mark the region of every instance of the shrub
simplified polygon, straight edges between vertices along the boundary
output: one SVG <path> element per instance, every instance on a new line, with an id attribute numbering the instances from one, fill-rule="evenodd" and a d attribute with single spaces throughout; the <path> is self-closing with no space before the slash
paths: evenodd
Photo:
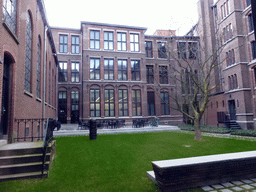
<path id="1" fill-rule="evenodd" d="M 232 131 L 231 134 L 234 135 L 245 136 L 249 136 L 256 137 L 256 130 L 234 130 L 236 131 Z"/>
<path id="2" fill-rule="evenodd" d="M 230 133 L 230 130 L 226 128 L 222 127 L 217 128 L 219 127 L 204 126 L 201 127 L 201 128 L 202 133 L 203 132 L 218 133 L 227 134 L 225 133 Z M 194 131 L 194 126 L 190 125 L 184 125 L 180 127 L 182 129 L 180 130 Z"/>

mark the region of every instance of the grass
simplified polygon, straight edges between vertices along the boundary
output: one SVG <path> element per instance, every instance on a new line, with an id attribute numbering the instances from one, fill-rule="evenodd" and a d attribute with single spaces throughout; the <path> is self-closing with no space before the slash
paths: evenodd
<path id="1" fill-rule="evenodd" d="M 157 190 L 154 184 L 146 177 L 146 171 L 152 170 L 151 161 L 180 158 L 225 153 L 256 150 L 256 142 L 242 140 L 207 137 L 203 137 L 204 141 L 195 141 L 192 133 L 183 133 L 178 131 L 174 132 L 163 132 L 151 133 L 129 134 L 105 135 L 98 135 L 97 141 L 89 141 L 89 136 L 63 137 L 56 138 L 57 146 L 57 154 L 48 178 L 43 179 L 36 179 L 11 181 L 0 183 L 0 192 L 23 191 L 55 191 L 61 191 L 70 192 L 82 191 L 96 192 L 100 191 L 104 192 L 123 191 L 145 191 L 149 192 Z"/>

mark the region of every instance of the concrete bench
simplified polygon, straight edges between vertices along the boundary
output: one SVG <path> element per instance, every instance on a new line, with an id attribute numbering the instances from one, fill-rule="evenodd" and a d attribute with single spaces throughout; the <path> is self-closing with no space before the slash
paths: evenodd
<path id="1" fill-rule="evenodd" d="M 177 191 L 192 188 L 199 187 L 232 181 L 247 179 L 256 177 L 256 151 L 250 151 L 248 152 L 244 152 L 214 155 L 195 157 L 178 159 L 159 161 L 152 161 L 153 171 L 148 171 L 147 174 L 149 178 L 159 186 L 160 190 L 165 191 Z"/>

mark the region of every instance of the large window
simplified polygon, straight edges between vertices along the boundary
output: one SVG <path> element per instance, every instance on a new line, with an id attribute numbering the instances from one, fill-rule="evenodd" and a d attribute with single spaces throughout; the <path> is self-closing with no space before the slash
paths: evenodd
<path id="1" fill-rule="evenodd" d="M 235 89 L 239 88 L 238 87 L 237 75 L 235 73 L 234 75 L 228 76 L 229 84 L 229 88 L 230 90 Z"/>
<path id="2" fill-rule="evenodd" d="M 80 40 L 79 36 L 72 36 L 71 39 L 71 53 L 74 54 L 79 54 L 80 52 L 79 48 L 80 46 Z"/>
<path id="3" fill-rule="evenodd" d="M 41 41 L 39 37 L 38 36 L 37 51 L 37 83 L 36 94 L 37 98 L 41 98 Z"/>
<path id="4" fill-rule="evenodd" d="M 140 61 L 138 60 L 132 60 L 131 63 L 131 70 L 132 80 L 135 81 L 140 81 Z"/>
<path id="5" fill-rule="evenodd" d="M 112 59 L 104 59 L 104 79 L 107 80 L 113 80 L 114 78 L 114 60 Z"/>
<path id="6" fill-rule="evenodd" d="M 254 41 L 252 42 L 251 43 L 252 57 L 254 59 L 256 59 L 256 42 Z"/>
<path id="7" fill-rule="evenodd" d="M 169 103 L 169 96 L 168 92 L 161 92 L 161 114 L 164 115 L 168 115 L 170 114 Z"/>
<path id="8" fill-rule="evenodd" d="M 118 60 L 118 80 L 127 80 L 127 60 Z"/>
<path id="9" fill-rule="evenodd" d="M 118 50 L 121 51 L 126 51 L 127 49 L 127 40 L 126 33 L 122 33 L 121 32 L 117 33 L 117 42 Z"/>
<path id="10" fill-rule="evenodd" d="M 223 36 L 224 42 L 225 42 L 231 39 L 233 36 L 232 24 L 231 23 L 224 28 L 223 29 Z"/>
<path id="11" fill-rule="evenodd" d="M 168 84 L 168 73 L 167 66 L 159 66 L 159 78 L 160 84 Z"/>
<path id="12" fill-rule="evenodd" d="M 128 93 L 127 89 L 120 89 L 118 93 L 119 97 L 118 99 L 119 101 L 119 116 L 128 116 Z"/>
<path id="13" fill-rule="evenodd" d="M 158 58 L 167 58 L 166 47 L 166 43 L 162 42 L 158 42 Z"/>
<path id="14" fill-rule="evenodd" d="M 139 46 L 139 35 L 137 34 L 130 34 L 130 47 L 131 51 L 138 52 L 140 51 Z"/>
<path id="15" fill-rule="evenodd" d="M 16 33 L 16 19 L 17 7 L 16 9 L 17 5 L 16 0 L 3 0 L 3 20 L 8 26 L 13 33 Z"/>
<path id="16" fill-rule="evenodd" d="M 141 91 L 139 90 L 132 90 L 132 110 L 133 116 L 141 116 Z"/>
<path id="17" fill-rule="evenodd" d="M 150 41 L 146 41 L 145 44 L 146 57 L 150 58 L 154 58 L 153 57 L 152 42 Z"/>
<path id="18" fill-rule="evenodd" d="M 31 92 L 31 75 L 32 57 L 32 21 L 29 11 L 27 14 L 27 20 L 26 25 L 27 23 L 26 30 L 26 49 L 25 66 L 25 91 Z"/>
<path id="19" fill-rule="evenodd" d="M 104 32 L 104 49 L 107 50 L 113 50 L 114 49 L 114 45 L 113 32 Z"/>
<path id="20" fill-rule="evenodd" d="M 79 64 L 80 66 L 79 62 L 72 62 L 71 65 L 71 82 L 74 83 L 78 83 L 79 81 Z"/>
<path id="21" fill-rule="evenodd" d="M 149 84 L 154 84 L 154 66 L 152 65 L 147 65 L 146 68 L 147 82 Z"/>
<path id="22" fill-rule="evenodd" d="M 108 117 L 114 117 L 115 115 L 115 111 L 114 104 L 115 100 L 114 95 L 114 90 L 112 89 L 105 89 L 105 116 Z"/>
<path id="23" fill-rule="evenodd" d="M 99 80 L 100 78 L 100 59 L 95 58 L 91 58 L 90 61 L 90 79 L 93 80 Z"/>
<path id="24" fill-rule="evenodd" d="M 178 42 L 177 46 L 178 50 L 178 58 L 181 59 L 187 59 L 186 48 L 186 42 Z"/>
<path id="25" fill-rule="evenodd" d="M 68 51 L 68 35 L 59 35 L 59 52 L 62 53 L 67 53 Z"/>
<path id="26" fill-rule="evenodd" d="M 59 82 L 67 82 L 67 62 L 59 62 Z"/>
<path id="27" fill-rule="evenodd" d="M 100 117 L 100 90 L 98 89 L 91 89 L 90 92 L 90 116 L 93 117 Z"/>
<path id="28" fill-rule="evenodd" d="M 253 17 L 253 15 L 251 14 L 248 15 L 249 28 L 249 32 L 255 31 L 254 30 Z"/>
<path id="29" fill-rule="evenodd" d="M 95 49 L 99 50 L 100 48 L 100 31 L 96 31 L 92 30 L 90 32 L 90 49 Z"/>

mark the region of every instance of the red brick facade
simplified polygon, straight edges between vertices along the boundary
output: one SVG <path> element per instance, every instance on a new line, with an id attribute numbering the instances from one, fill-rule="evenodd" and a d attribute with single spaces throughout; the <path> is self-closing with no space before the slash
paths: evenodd
<path id="1" fill-rule="evenodd" d="M 5 99 L 5 104 L 0 100 L 2 118 L 1 125 L 1 134 L 8 135 L 8 141 L 11 142 L 17 135 L 17 123 L 15 123 L 15 119 L 49 118 L 56 118 L 56 98 L 57 78 L 56 74 L 57 68 L 57 59 L 54 55 L 55 49 L 50 30 L 45 31 L 48 25 L 45 16 L 43 1 L 33 1 L 35 0 L 23 1 L 18 0 L 16 1 L 7 1 L 8 3 L 13 2 L 13 6 L 15 11 L 11 11 L 3 1 L 0 2 L 1 7 L 0 12 L 2 23 L 0 29 L 0 55 L 2 61 L 0 65 L 0 98 L 3 98 L 3 92 L 1 91 L 8 89 L 4 95 Z M 31 42 L 28 42 L 27 37 L 27 21 L 31 20 Z M 12 24 L 5 15 L 17 14 L 13 17 L 16 21 L 14 22 L 15 28 L 10 27 Z M 31 64 L 29 69 L 25 70 L 26 66 L 26 54 L 30 58 Z M 27 49 L 27 43 L 31 43 L 31 56 Z M 26 78 L 29 89 L 25 89 L 25 80 Z M 2 82 L 7 82 L 9 86 L 4 86 Z M 23 134 L 25 130 L 20 130 L 19 134 Z M 3 117 L 4 112 L 8 112 L 7 116 Z M 40 50 L 38 50 L 38 44 L 40 41 Z M 28 72 L 29 70 L 29 76 L 25 77 Z M 37 75 L 39 71 L 41 75 Z M 3 75 L 4 72 L 7 76 Z"/>

